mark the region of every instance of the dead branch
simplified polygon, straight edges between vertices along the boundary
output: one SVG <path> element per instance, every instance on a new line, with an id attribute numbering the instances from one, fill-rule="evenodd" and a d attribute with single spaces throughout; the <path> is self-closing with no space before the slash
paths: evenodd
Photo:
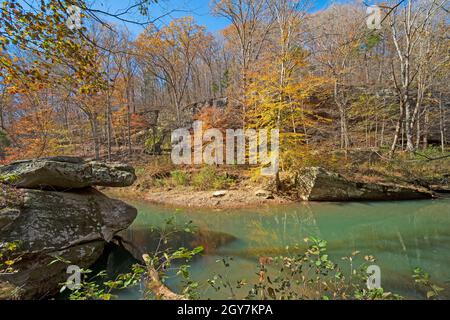
<path id="1" fill-rule="evenodd" d="M 161 281 L 157 270 L 151 265 L 150 261 L 150 257 L 145 253 L 142 257 L 146 265 L 147 269 L 147 277 L 145 285 L 147 289 L 151 291 L 156 297 L 159 300 L 189 300 L 185 296 L 177 294 L 172 291 L 164 285 Z"/>
<path id="2" fill-rule="evenodd" d="M 428 161 L 440 160 L 442 159 L 449 158 L 450 156 L 450 154 L 448 155 L 438 157 L 434 158 L 427 156 L 423 154 L 419 153 L 417 152 L 418 151 L 414 152 L 414 154 L 425 158 Z"/>

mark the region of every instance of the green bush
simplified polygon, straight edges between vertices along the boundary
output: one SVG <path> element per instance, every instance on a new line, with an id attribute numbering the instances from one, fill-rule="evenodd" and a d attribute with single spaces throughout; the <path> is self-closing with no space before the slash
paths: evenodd
<path id="1" fill-rule="evenodd" d="M 190 178 L 189 174 L 186 172 L 180 170 L 176 170 L 171 172 L 171 181 L 173 185 L 178 186 L 185 186 L 189 184 Z"/>
<path id="2" fill-rule="evenodd" d="M 230 177 L 226 174 L 222 174 L 224 175 L 217 175 L 213 181 L 213 189 L 226 189 L 234 185 L 235 181 L 232 177 Z"/>
<path id="3" fill-rule="evenodd" d="M 144 147 L 146 152 L 150 154 L 158 155 L 162 154 L 162 152 L 164 141 L 165 136 L 164 135 L 164 131 L 160 128 L 155 128 L 157 129 L 155 131 L 151 130 L 150 129 L 147 135 L 147 138 L 144 143 Z"/>
<path id="4" fill-rule="evenodd" d="M 208 166 L 203 168 L 197 173 L 193 176 L 192 185 L 198 190 L 224 189 L 228 188 L 234 184 L 235 180 L 226 173 L 219 174 L 215 168 L 211 166 Z"/>

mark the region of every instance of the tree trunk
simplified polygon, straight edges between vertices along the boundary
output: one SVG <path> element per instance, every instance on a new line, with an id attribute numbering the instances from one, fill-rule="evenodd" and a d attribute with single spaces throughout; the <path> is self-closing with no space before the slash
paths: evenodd
<path id="1" fill-rule="evenodd" d="M 385 124 L 385 120 L 383 116 L 381 127 L 381 131 L 380 144 L 379 146 L 382 148 L 384 145 L 384 140 Z"/>
<path id="2" fill-rule="evenodd" d="M 93 142 L 94 146 L 95 159 L 98 160 L 99 160 L 100 156 L 99 144 L 98 133 L 98 127 L 96 114 L 95 113 L 89 116 L 90 120 L 92 133 Z"/>
<path id="3" fill-rule="evenodd" d="M 442 93 L 440 93 L 439 105 L 440 121 L 440 127 L 441 145 L 441 150 L 444 155 L 445 149 L 445 113 L 443 109 L 442 100 Z"/>
<path id="4" fill-rule="evenodd" d="M 404 113 L 403 105 L 401 103 L 400 106 L 400 114 L 398 119 L 396 125 L 393 142 L 392 143 L 389 155 L 389 158 L 392 158 L 396 150 L 397 146 L 398 140 L 402 131 L 402 128 Z"/>
<path id="5" fill-rule="evenodd" d="M 420 123 L 420 119 L 419 115 L 416 121 L 416 137 L 415 148 L 416 150 L 419 149 L 420 145 L 421 132 Z"/>
<path id="6" fill-rule="evenodd" d="M 404 126 L 406 138 L 406 151 L 411 152 L 415 150 L 414 146 L 413 137 L 413 130 L 414 122 L 412 118 L 411 112 L 411 108 L 409 98 L 406 94 L 405 96 L 405 126 Z"/>
<path id="7" fill-rule="evenodd" d="M 340 117 L 340 127 L 341 143 L 340 147 L 346 151 L 347 152 L 349 145 L 349 140 L 347 126 L 347 122 L 346 111 L 345 102 L 340 102 L 339 100 L 338 93 L 338 83 L 336 79 L 334 87 L 334 93 L 335 103 L 338 105 Z"/>
<path id="8" fill-rule="evenodd" d="M 127 98 L 126 96 L 127 102 L 127 142 L 128 150 L 128 154 L 130 157 L 132 153 L 131 138 L 131 108 L 130 89 L 128 84 L 126 91 Z"/>
<path id="9" fill-rule="evenodd" d="M 429 115 L 428 108 L 429 107 L 425 106 L 424 114 L 423 131 L 422 149 L 427 149 L 428 147 L 428 143 L 429 125 Z"/>
<path id="10" fill-rule="evenodd" d="M 111 118 L 111 107 L 109 91 L 108 89 L 107 95 L 107 99 L 106 118 L 106 125 L 107 151 L 108 161 L 111 161 L 112 143 L 111 139 L 112 140 Z"/>

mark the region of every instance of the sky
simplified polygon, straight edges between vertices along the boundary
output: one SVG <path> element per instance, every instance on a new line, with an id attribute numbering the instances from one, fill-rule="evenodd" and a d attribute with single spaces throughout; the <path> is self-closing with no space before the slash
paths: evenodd
<path id="1" fill-rule="evenodd" d="M 159 17 L 168 12 L 172 13 L 158 20 L 159 25 L 168 24 L 172 19 L 188 15 L 193 16 L 197 24 L 204 26 L 210 32 L 215 33 L 227 26 L 229 22 L 225 17 L 212 16 L 210 5 L 211 0 L 158 0 L 158 3 L 150 5 L 150 13 L 152 17 Z M 93 7 L 112 13 L 117 13 L 122 12 L 132 4 L 134 3 L 134 0 L 96 0 Z M 141 26 L 129 23 L 124 23 L 111 18 L 106 19 L 118 24 L 125 24 L 132 34 L 136 36 L 144 29 Z M 324 8 L 328 5 L 336 0 L 313 0 L 314 10 L 319 10 Z M 122 16 L 132 20 L 136 20 L 137 12 Z M 346 0 L 337 0 L 339 3 Z"/>

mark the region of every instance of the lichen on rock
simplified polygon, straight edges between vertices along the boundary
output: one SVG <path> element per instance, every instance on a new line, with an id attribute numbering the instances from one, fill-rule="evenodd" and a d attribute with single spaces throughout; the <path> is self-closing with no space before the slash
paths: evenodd
<path id="1" fill-rule="evenodd" d="M 41 299 L 57 293 L 60 285 L 67 278 L 65 261 L 83 268 L 89 267 L 101 256 L 105 243 L 110 242 L 117 233 L 127 228 L 135 219 L 137 212 L 135 208 L 119 200 L 112 199 L 90 186 L 96 185 L 115 186 L 127 186 L 135 181 L 134 168 L 120 164 L 109 164 L 98 162 L 86 162 L 82 159 L 70 157 L 55 157 L 50 158 L 21 161 L 0 168 L 0 175 L 5 176 L 14 176 L 14 179 L 4 179 L 0 196 L 0 243 L 19 242 L 17 254 L 22 258 L 13 266 L 17 272 L 6 274 L 0 274 L 0 299 Z"/>

